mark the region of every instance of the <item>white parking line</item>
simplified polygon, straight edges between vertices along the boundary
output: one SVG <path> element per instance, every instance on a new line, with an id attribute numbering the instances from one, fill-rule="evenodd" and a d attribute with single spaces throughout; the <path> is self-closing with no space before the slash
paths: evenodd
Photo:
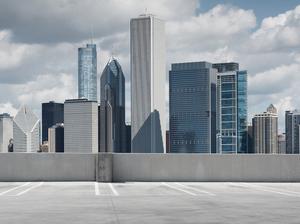
<path id="1" fill-rule="evenodd" d="M 256 185 L 247 183 L 239 183 L 241 184 L 237 184 L 237 186 L 244 186 L 248 187 L 247 186 L 253 189 L 266 192 L 274 193 L 283 195 L 288 196 L 296 197 L 300 197 L 300 195 L 289 193 L 281 191 L 271 189 L 267 187 L 261 186 Z"/>
<path id="2" fill-rule="evenodd" d="M 193 196 L 197 196 L 197 195 L 187 190 L 180 188 L 177 187 L 166 183 L 164 182 L 162 182 L 162 184 L 170 188 L 174 189 L 178 191 L 180 191 Z"/>
<path id="3" fill-rule="evenodd" d="M 10 189 L 0 193 L 0 197 L 1 196 L 5 194 L 15 190 L 21 188 L 30 184 L 32 182 L 27 182 L 27 183 L 20 185 L 16 187 L 14 187 Z"/>
<path id="4" fill-rule="evenodd" d="M 119 196 L 119 194 L 111 183 L 108 183 L 109 186 L 111 190 L 115 196 Z"/>
<path id="5" fill-rule="evenodd" d="M 41 182 L 37 184 L 32 186 L 25 190 L 20 192 L 21 193 L 19 193 L 14 196 L 19 196 L 24 194 L 30 191 L 31 190 L 41 186 L 41 184 L 42 186 L 44 182 Z"/>
<path id="6" fill-rule="evenodd" d="M 95 195 L 98 196 L 100 195 L 99 187 L 98 182 L 95 182 Z"/>
<path id="7" fill-rule="evenodd" d="M 212 196 L 216 196 L 216 194 L 203 190 L 201 190 L 197 188 L 192 187 L 179 183 L 175 183 L 175 184 L 184 188 L 186 188 L 196 191 L 200 193 L 206 194 Z"/>

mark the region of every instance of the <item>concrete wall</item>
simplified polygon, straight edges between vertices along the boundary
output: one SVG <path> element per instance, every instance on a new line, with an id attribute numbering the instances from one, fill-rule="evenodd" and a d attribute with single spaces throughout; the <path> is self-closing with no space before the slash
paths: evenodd
<path id="1" fill-rule="evenodd" d="M 117 182 L 128 181 L 233 181 L 268 181 L 273 182 L 277 181 L 296 182 L 300 182 L 300 155 L 241 155 L 175 154 L 100 154 L 37 153 L 0 153 L 0 181 L 95 181 L 106 182 L 113 181 Z"/>
<path id="2" fill-rule="evenodd" d="M 113 181 L 250 181 L 268 181 L 272 182 L 283 181 L 300 181 L 300 155 L 260 155 L 256 154 L 240 155 L 210 155 L 206 154 L 202 155 L 196 154 L 166 154 L 162 155 L 156 154 L 113 154 Z"/>
<path id="3" fill-rule="evenodd" d="M 37 153 L 0 153 L 0 181 L 95 181 L 96 154 L 71 154 Z"/>

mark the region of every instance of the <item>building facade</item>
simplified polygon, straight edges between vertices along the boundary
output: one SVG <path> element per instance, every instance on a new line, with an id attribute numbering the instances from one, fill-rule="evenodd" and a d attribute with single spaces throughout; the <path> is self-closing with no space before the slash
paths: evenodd
<path id="1" fill-rule="evenodd" d="M 57 103 L 53 101 L 51 101 L 47 103 L 42 103 L 42 142 L 48 141 L 48 129 L 54 125 L 58 123 L 63 123 L 64 121 L 64 104 L 62 103 Z"/>
<path id="2" fill-rule="evenodd" d="M 72 99 L 70 100 L 66 100 L 64 104 L 64 152 L 69 153 L 69 152 L 76 153 L 98 153 L 98 105 L 96 101 L 90 101 L 86 99 Z"/>
<path id="3" fill-rule="evenodd" d="M 172 64 L 172 67 L 169 73 L 169 93 L 170 99 L 169 106 L 170 116 L 169 120 L 170 128 L 170 153 L 216 153 L 216 69 L 212 68 L 212 64 L 205 62 L 192 62 L 190 63 L 184 63 Z"/>
<path id="4" fill-rule="evenodd" d="M 24 105 L 19 110 L 13 120 L 13 134 L 14 148 L 14 152 L 37 152 L 39 151 L 40 143 L 40 121 L 30 108 Z"/>
<path id="5" fill-rule="evenodd" d="M 278 153 L 281 154 L 286 154 L 286 137 L 285 133 L 281 133 L 283 134 L 279 134 L 278 137 Z"/>
<path id="6" fill-rule="evenodd" d="M 59 123 L 55 125 L 54 125 L 48 129 L 48 150 L 50 152 L 57 153 L 55 152 L 63 153 L 64 151 L 64 124 L 60 123 Z"/>
<path id="7" fill-rule="evenodd" d="M 11 139 L 13 139 L 13 119 L 9 114 L 5 113 L 4 114 L 0 114 L 0 152 L 6 152 L 10 151 L 8 150 Z"/>
<path id="8" fill-rule="evenodd" d="M 86 47 L 79 48 L 78 51 L 78 98 L 84 98 L 93 101 L 97 101 L 97 55 L 96 44 L 87 44 Z"/>
<path id="9" fill-rule="evenodd" d="M 255 153 L 266 154 L 273 154 L 278 153 L 278 116 L 276 108 L 271 104 L 267 109 L 267 111 L 261 114 L 256 114 L 252 120 L 254 149 Z"/>
<path id="10" fill-rule="evenodd" d="M 300 146 L 300 142 L 299 140 L 300 136 L 299 132 L 300 126 L 300 111 L 296 110 L 292 111 L 286 111 L 285 114 L 285 122 L 286 142 L 286 153 L 289 154 L 299 154 L 300 150 L 299 151 Z"/>
<path id="11" fill-rule="evenodd" d="M 143 15 L 137 18 L 131 19 L 130 24 L 130 48 L 131 70 L 131 137 L 132 141 L 131 148 L 133 153 L 161 153 L 165 152 L 165 136 L 164 138 L 166 127 L 165 118 L 165 93 L 166 71 L 165 29 L 164 22 L 152 15 Z"/>
<path id="12" fill-rule="evenodd" d="M 101 76 L 100 83 L 100 97 L 101 101 L 100 106 L 100 152 L 126 152 L 126 137 L 125 114 L 125 80 L 123 72 L 121 67 L 117 60 L 113 58 L 111 58 L 104 69 Z"/>
<path id="13" fill-rule="evenodd" d="M 240 71 L 238 63 L 222 63 L 218 64 L 213 64 L 213 67 L 217 69 L 217 123 L 217 153 L 248 153 L 247 132 L 247 71 Z"/>

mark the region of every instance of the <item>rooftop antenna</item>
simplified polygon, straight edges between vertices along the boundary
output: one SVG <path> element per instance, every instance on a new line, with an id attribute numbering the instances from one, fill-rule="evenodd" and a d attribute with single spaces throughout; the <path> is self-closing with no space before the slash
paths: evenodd
<path id="1" fill-rule="evenodd" d="M 94 32 L 93 25 L 91 25 L 91 44 L 93 44 Z"/>

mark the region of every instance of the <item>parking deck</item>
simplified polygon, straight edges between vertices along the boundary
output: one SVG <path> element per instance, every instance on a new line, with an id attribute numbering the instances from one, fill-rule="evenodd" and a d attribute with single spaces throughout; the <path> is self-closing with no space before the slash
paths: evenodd
<path id="1" fill-rule="evenodd" d="M 300 183 L 232 183 L 226 182 L 206 183 L 182 182 L 178 183 L 172 182 L 150 182 L 105 183 L 89 182 L 0 182 L 0 223 L 110 223 L 218 223 L 300 223 L 299 209 L 300 205 Z"/>

